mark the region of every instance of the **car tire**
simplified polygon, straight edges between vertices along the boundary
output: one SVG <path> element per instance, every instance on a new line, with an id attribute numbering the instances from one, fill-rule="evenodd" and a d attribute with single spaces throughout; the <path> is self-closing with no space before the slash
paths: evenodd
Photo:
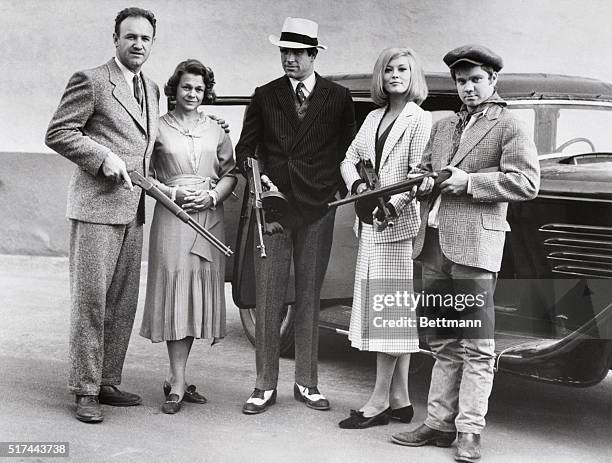
<path id="1" fill-rule="evenodd" d="M 294 330 L 295 308 L 291 305 L 286 305 L 281 324 L 280 335 L 280 353 L 281 357 L 294 357 Z M 240 318 L 246 336 L 253 346 L 255 346 L 255 329 L 256 311 L 253 307 L 249 309 L 240 309 Z"/>

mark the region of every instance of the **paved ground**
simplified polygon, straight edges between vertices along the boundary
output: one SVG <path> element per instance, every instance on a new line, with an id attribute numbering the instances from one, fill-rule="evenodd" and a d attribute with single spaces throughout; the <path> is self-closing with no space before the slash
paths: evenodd
<path id="1" fill-rule="evenodd" d="M 167 366 L 165 345 L 152 343 L 136 335 L 143 307 L 141 303 L 124 371 L 124 388 L 143 395 L 143 406 L 124 409 L 104 407 L 106 418 L 103 424 L 89 426 L 72 418 L 72 398 L 65 390 L 68 313 L 68 286 L 67 263 L 65 259 L 0 256 L 0 441 L 69 441 L 70 461 L 79 462 L 326 462 L 347 461 L 352 463 L 381 461 L 452 462 L 452 449 L 425 448 L 411 449 L 389 444 L 389 435 L 413 427 L 399 423 L 358 431 L 340 430 L 336 424 L 351 408 L 360 406 L 366 399 L 374 379 L 374 356 L 353 351 L 344 337 L 323 333 L 321 337 L 320 383 L 322 391 L 331 399 L 333 408 L 330 412 L 317 412 L 297 403 L 292 396 L 292 360 L 282 360 L 278 403 L 263 415 L 247 416 L 240 414 L 240 407 L 252 388 L 254 373 L 254 353 L 242 332 L 237 310 L 230 305 L 228 309 L 228 337 L 213 348 L 202 342 L 196 343 L 188 366 L 190 381 L 198 385 L 210 400 L 205 406 L 187 404 L 180 414 L 171 417 L 160 413 L 161 385 Z M 489 423 L 484 439 L 484 461 L 488 463 L 517 462 L 612 462 L 612 375 L 597 386 L 587 389 L 572 389 L 529 382 L 514 377 L 498 376 L 490 403 Z M 411 391 L 416 410 L 416 423 L 423 419 L 429 372 L 426 367 L 412 377 Z"/>

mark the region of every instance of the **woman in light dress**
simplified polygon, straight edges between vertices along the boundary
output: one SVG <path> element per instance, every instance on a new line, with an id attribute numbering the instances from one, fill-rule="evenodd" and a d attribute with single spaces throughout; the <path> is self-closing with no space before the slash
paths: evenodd
<path id="1" fill-rule="evenodd" d="M 225 336 L 225 314 L 224 283 L 225 256 L 158 203 L 155 208 L 150 235 L 147 288 L 144 313 L 140 334 L 154 342 L 166 342 L 169 358 L 169 370 L 162 387 L 167 400 L 161 405 L 163 413 L 175 413 L 180 410 L 182 402 L 205 403 L 206 399 L 185 378 L 185 368 L 194 337 L 217 340 Z M 220 240 L 224 242 L 223 202 L 232 192 L 236 183 L 234 172 L 235 163 L 231 141 L 225 131 L 217 122 L 197 109 L 203 103 L 211 103 L 214 98 L 212 71 L 197 60 L 190 59 L 179 64 L 165 87 L 165 94 L 176 101 L 175 108 L 160 118 L 158 133 L 150 164 L 150 173 L 161 190 L 183 208 L 197 221 Z"/>
<path id="2" fill-rule="evenodd" d="M 393 195 L 388 199 L 387 206 L 393 217 L 393 227 L 387 222 L 374 219 L 371 225 L 358 220 L 356 227 L 359 243 L 349 337 L 353 346 L 361 350 L 377 352 L 377 371 L 375 387 L 368 401 L 357 410 L 351 410 L 350 416 L 338 424 L 343 428 L 355 429 L 387 424 L 392 417 L 408 423 L 413 417 L 413 409 L 409 398 L 408 381 L 410 354 L 419 350 L 419 344 L 414 307 L 401 304 L 383 305 L 381 298 L 386 294 L 394 294 L 397 290 L 411 292 L 413 275 L 412 242 L 417 233 L 420 223 L 418 206 L 411 192 Z M 382 51 L 374 67 L 371 88 L 372 99 L 380 108 L 369 113 L 341 164 L 341 172 L 348 189 L 354 194 L 362 193 L 367 188 L 357 171 L 358 162 L 370 161 L 377 173 L 382 187 L 406 180 L 411 169 L 419 164 L 431 130 L 431 114 L 419 108 L 428 94 L 423 70 L 414 52 L 407 48 L 389 48 Z M 386 321 L 401 320 L 403 316 L 414 321 L 410 326 L 392 327 Z"/>

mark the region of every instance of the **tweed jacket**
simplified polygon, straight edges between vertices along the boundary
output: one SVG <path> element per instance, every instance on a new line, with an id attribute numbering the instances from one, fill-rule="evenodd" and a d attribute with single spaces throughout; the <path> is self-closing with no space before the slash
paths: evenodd
<path id="1" fill-rule="evenodd" d="M 67 212 L 68 218 L 87 222 L 107 224 L 126 224 L 135 218 L 142 191 L 136 187 L 131 193 L 125 186 L 105 177 L 100 169 L 106 156 L 111 151 L 125 161 L 128 171 L 135 170 L 142 174 L 148 171 L 148 161 L 154 145 L 159 115 L 158 114 L 159 89 L 153 81 L 142 75 L 145 96 L 146 112 L 144 117 L 116 61 L 112 59 L 96 68 L 75 73 L 70 79 L 48 128 L 45 141 L 48 146 L 77 165 L 69 185 Z"/>
<path id="2" fill-rule="evenodd" d="M 425 149 L 420 168 L 424 171 L 437 171 L 448 165 L 458 167 L 471 175 L 471 194 L 453 195 L 442 195 L 439 211 L 439 234 L 441 250 L 447 258 L 456 263 L 496 272 L 500 270 L 506 232 L 511 230 L 506 218 L 508 202 L 529 200 L 535 197 L 539 189 L 539 164 L 536 147 L 521 124 L 505 107 L 493 105 L 465 134 L 456 153 L 451 159 L 452 137 L 460 117 L 455 115 L 437 122 L 433 126 L 430 139 Z M 434 198 L 430 197 L 421 204 L 421 227 L 414 244 L 413 258 L 418 260 L 423 247 L 428 214 Z"/>
<path id="3" fill-rule="evenodd" d="M 423 151 L 429 138 L 431 127 L 431 113 L 425 111 L 413 102 L 408 102 L 397 118 L 384 144 L 378 173 L 381 186 L 386 186 L 406 180 L 408 173 L 419 165 Z M 378 128 L 387 108 L 379 108 L 369 113 L 346 153 L 345 158 L 340 165 L 342 176 L 349 191 L 354 182 L 360 178 L 355 165 L 362 160 L 369 160 L 375 166 L 375 145 Z M 418 203 L 410 200 L 410 192 L 393 195 L 389 200 L 398 215 L 393 227 L 388 227 L 383 231 L 374 234 L 374 242 L 393 242 L 413 238 L 419 230 L 420 221 Z"/>
<path id="4" fill-rule="evenodd" d="M 242 167 L 247 157 L 257 157 L 262 163 L 262 173 L 266 173 L 279 190 L 288 197 L 290 205 L 289 226 L 310 223 L 323 216 L 327 211 L 327 204 L 343 184 L 340 174 L 339 165 L 355 133 L 354 109 L 349 90 L 317 75 L 315 87 L 309 98 L 309 105 L 303 121 L 298 118 L 294 100 L 294 93 L 289 79 L 284 76 L 256 89 L 246 112 L 240 139 L 236 147 L 237 164 Z"/>

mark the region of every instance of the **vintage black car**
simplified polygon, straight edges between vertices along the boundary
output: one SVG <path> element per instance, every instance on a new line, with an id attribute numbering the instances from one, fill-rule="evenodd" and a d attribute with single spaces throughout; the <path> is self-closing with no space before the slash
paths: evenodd
<path id="1" fill-rule="evenodd" d="M 541 163 L 541 189 L 537 199 L 510 205 L 507 218 L 513 230 L 507 235 L 502 267 L 496 292 L 496 321 L 497 369 L 537 380 L 576 386 L 591 386 L 601 381 L 612 367 L 612 210 L 612 85 L 594 79 L 548 74 L 501 74 L 498 91 L 508 102 L 509 109 L 528 126 L 538 149 Z M 320 326 L 346 335 L 349 322 L 357 244 L 352 228 L 355 215 L 353 206 L 343 206 L 337 212 L 332 256 L 322 292 Z M 253 218 L 248 188 L 242 178 L 236 192 L 241 199 L 226 202 L 227 241 L 237 252 L 229 263 L 225 279 L 232 282 L 234 303 L 241 309 L 241 318 L 247 337 L 254 342 Z M 452 114 L 461 106 L 454 85 L 448 74 L 427 74 L 429 95 L 422 108 L 432 112 L 434 121 Z M 370 75 L 339 75 L 330 79 L 351 89 L 359 124 L 374 107 L 369 95 Z M 248 97 L 220 97 L 212 111 L 228 119 L 237 140 Z M 286 314 L 281 328 L 283 354 L 290 354 L 293 347 L 293 288 L 288 288 Z"/>

